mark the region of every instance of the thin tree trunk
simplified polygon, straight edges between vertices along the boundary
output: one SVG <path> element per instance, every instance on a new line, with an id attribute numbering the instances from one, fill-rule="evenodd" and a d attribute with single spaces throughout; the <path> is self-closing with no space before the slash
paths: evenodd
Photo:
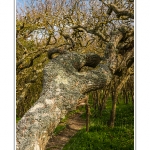
<path id="1" fill-rule="evenodd" d="M 100 116 L 102 116 L 102 112 L 106 107 L 106 102 L 109 96 L 109 92 L 107 91 L 105 91 L 105 93 L 102 99 L 102 102 L 99 108 L 101 109 L 99 109 L 100 113 Z"/>
<path id="2" fill-rule="evenodd" d="M 116 114 L 116 105 L 118 94 L 116 91 L 114 92 L 112 92 L 112 108 L 110 116 L 110 119 L 108 123 L 108 126 L 113 128 L 114 126 Z"/>
<path id="3" fill-rule="evenodd" d="M 93 105 L 95 110 L 97 110 L 98 106 L 98 91 L 93 91 L 92 93 L 93 101 Z"/>
<path id="4" fill-rule="evenodd" d="M 116 109 L 116 104 L 118 96 L 118 95 L 120 92 L 124 84 L 126 83 L 130 76 L 130 68 L 128 68 L 127 73 L 127 74 L 121 81 L 117 87 L 117 89 L 116 87 L 112 93 L 112 108 L 109 121 L 108 122 L 108 126 L 113 128 L 115 123 Z"/>
<path id="5" fill-rule="evenodd" d="M 88 103 L 86 105 L 86 131 L 89 132 L 89 127 L 90 115 L 90 107 Z"/>

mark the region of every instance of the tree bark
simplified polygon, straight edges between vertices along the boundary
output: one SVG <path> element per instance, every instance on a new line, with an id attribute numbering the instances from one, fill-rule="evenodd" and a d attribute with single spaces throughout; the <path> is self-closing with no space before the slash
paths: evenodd
<path id="1" fill-rule="evenodd" d="M 113 128 L 114 126 L 116 114 L 116 104 L 118 96 L 118 92 L 115 90 L 116 91 L 112 92 L 112 111 L 111 109 L 110 119 L 108 123 L 108 126 Z"/>
<path id="2" fill-rule="evenodd" d="M 90 107 L 88 103 L 87 103 L 85 107 L 86 109 L 86 132 L 89 132 L 89 128 L 90 116 Z"/>
<path id="3" fill-rule="evenodd" d="M 68 53 L 63 53 L 57 57 L 53 59 L 45 66 L 44 70 L 44 74 L 43 89 L 40 97 L 31 109 L 29 109 L 18 123 L 16 129 L 16 150 L 44 150 L 47 142 L 52 135 L 54 130 L 60 121 L 60 119 L 64 117 L 68 112 L 73 110 L 86 98 L 85 94 L 90 91 L 100 89 L 109 84 L 111 80 L 112 76 L 111 72 L 108 66 L 109 65 L 99 64 L 100 58 L 98 55 L 94 54 L 79 55 L 78 53 L 72 52 L 66 52 Z M 78 72 L 84 66 L 89 66 L 96 67 L 98 64 L 98 69 L 86 72 Z"/>

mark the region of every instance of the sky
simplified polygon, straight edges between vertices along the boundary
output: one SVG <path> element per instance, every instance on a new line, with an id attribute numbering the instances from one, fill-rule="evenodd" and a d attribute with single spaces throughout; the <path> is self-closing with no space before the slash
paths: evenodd
<path id="1" fill-rule="evenodd" d="M 16 0 L 16 6 L 19 2 L 19 4 L 23 4 L 24 2 L 23 1 L 25 0 Z"/>
<path id="2" fill-rule="evenodd" d="M 16 8 L 24 5 L 24 0 L 16 0 Z"/>

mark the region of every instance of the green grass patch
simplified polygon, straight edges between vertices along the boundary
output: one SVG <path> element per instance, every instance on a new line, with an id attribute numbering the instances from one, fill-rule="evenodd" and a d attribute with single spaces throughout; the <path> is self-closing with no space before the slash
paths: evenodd
<path id="1" fill-rule="evenodd" d="M 86 132 L 85 128 L 80 131 L 72 138 L 71 139 L 68 144 L 67 143 L 63 149 L 64 150 L 134 150 L 134 106 L 131 104 L 124 104 L 124 102 L 120 101 L 120 104 L 117 105 L 116 114 L 115 127 L 110 129 L 107 125 L 108 120 L 109 120 L 111 108 L 111 99 L 109 99 L 107 103 L 107 107 L 106 108 L 103 112 L 102 117 L 99 116 L 99 112 L 97 111 L 95 112 L 92 108 L 91 110 L 92 114 L 90 118 L 90 125 L 89 132 Z M 82 116 L 85 117 L 85 115 Z"/>
<path id="2" fill-rule="evenodd" d="M 66 127 L 65 123 L 64 125 L 58 125 L 54 131 L 55 136 L 56 135 L 66 128 Z"/>

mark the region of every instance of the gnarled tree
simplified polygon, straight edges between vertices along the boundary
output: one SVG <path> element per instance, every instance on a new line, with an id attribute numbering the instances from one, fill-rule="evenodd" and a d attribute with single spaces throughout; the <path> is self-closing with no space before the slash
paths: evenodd
<path id="1" fill-rule="evenodd" d="M 20 121 L 18 122 L 16 132 L 17 130 L 17 149 L 44 149 L 45 146 L 53 131 L 63 117 L 70 111 L 74 109 L 88 97 L 84 96 L 90 91 L 92 91 L 105 88 L 110 83 L 114 85 L 112 109 L 109 125 L 114 127 L 115 111 L 117 97 L 123 86 L 133 74 L 134 56 L 134 29 L 132 24 L 134 16 L 133 12 L 134 4 L 135 3 L 128 0 L 124 1 L 115 0 L 111 2 L 102 0 L 102 1 L 95 0 L 83 1 L 78 0 L 72 1 L 65 0 L 59 1 L 54 5 L 54 2 L 50 0 L 43 1 L 30 1 L 30 7 L 26 7 L 26 11 L 23 12 L 24 16 L 17 14 L 17 30 L 16 34 L 17 54 L 17 61 L 16 70 L 17 76 L 17 110 L 25 109 L 22 114 L 20 110 L 18 116 L 22 117 Z M 42 82 L 42 75 L 43 67 L 44 66 L 43 87 L 42 91 L 34 85 L 34 83 L 39 86 Z M 79 71 L 85 66 L 96 68 L 89 71 Z M 48 61 L 47 56 L 47 51 L 54 46 L 56 49 L 50 50 L 48 56 L 51 60 Z M 54 58 L 51 55 L 59 52 L 60 55 Z M 26 102 L 29 102 L 27 108 L 24 108 Z M 40 74 L 40 80 L 38 80 Z"/>

